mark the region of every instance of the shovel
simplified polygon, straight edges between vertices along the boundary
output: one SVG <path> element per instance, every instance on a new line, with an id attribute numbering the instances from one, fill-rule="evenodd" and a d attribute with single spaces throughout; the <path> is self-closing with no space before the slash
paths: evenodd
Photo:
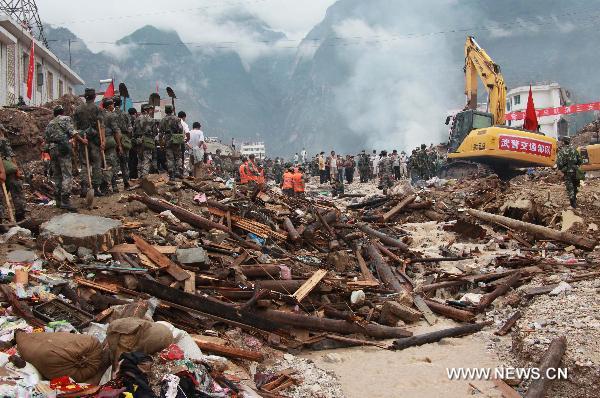
<path id="1" fill-rule="evenodd" d="M 2 189 L 7 209 L 9 220 L 12 225 L 15 225 L 16 223 L 15 217 L 14 213 L 9 194 L 8 193 L 6 186 L 4 182 L 2 182 Z"/>
<path id="2" fill-rule="evenodd" d="M 87 143 L 85 146 L 85 158 L 87 169 L 88 184 L 88 189 L 86 195 L 86 204 L 88 209 L 92 209 L 94 198 L 94 191 L 92 187 L 91 176 L 88 148 Z"/>
<path id="3" fill-rule="evenodd" d="M 102 164 L 102 168 L 103 176 L 106 176 L 108 172 L 112 169 L 111 167 L 107 167 L 106 162 L 104 150 L 105 140 L 105 133 L 104 126 L 101 125 L 100 121 L 97 121 L 98 130 L 100 135 L 100 139 L 101 151 L 100 149 Z"/>

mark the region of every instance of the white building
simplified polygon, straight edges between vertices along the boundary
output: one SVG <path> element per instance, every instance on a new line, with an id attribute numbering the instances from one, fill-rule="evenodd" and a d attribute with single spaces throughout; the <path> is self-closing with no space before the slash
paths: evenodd
<path id="1" fill-rule="evenodd" d="M 264 142 L 245 142 L 241 145 L 240 152 L 242 156 L 249 156 L 250 154 L 254 154 L 256 158 L 263 159 L 266 157 L 266 154 Z"/>
<path id="2" fill-rule="evenodd" d="M 557 83 L 541 84 L 531 86 L 534 103 L 536 110 L 546 108 L 553 108 L 567 105 L 570 101 L 568 92 Z M 540 131 L 546 135 L 556 138 L 568 134 L 568 124 L 566 120 L 559 115 L 537 117 L 540 127 Z M 507 112 L 526 112 L 529 91 L 530 86 L 521 86 L 509 90 L 507 94 Z M 512 120 L 507 122 L 508 126 L 518 127 L 522 127 L 525 120 Z"/>
<path id="3" fill-rule="evenodd" d="M 40 42 L 36 40 L 34 52 L 35 60 L 32 100 L 27 99 L 27 83 L 29 60 L 32 36 L 16 22 L 5 14 L 0 14 L 0 106 L 15 104 L 20 96 L 30 105 L 39 105 L 58 98 L 67 93 L 74 93 L 76 85 L 83 85 L 84 81 L 55 55 Z"/>

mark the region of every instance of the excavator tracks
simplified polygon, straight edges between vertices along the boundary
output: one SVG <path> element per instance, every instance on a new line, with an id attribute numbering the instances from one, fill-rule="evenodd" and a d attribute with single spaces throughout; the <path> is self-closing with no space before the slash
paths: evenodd
<path id="1" fill-rule="evenodd" d="M 490 166 L 485 164 L 474 162 L 459 160 L 455 160 L 449 162 L 442 166 L 439 172 L 439 177 L 446 179 L 456 179 L 479 178 L 484 178 L 493 174 L 497 174 L 495 170 Z"/>

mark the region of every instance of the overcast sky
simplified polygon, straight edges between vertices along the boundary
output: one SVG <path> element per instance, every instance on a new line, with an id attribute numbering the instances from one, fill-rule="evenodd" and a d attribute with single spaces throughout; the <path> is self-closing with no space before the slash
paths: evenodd
<path id="1" fill-rule="evenodd" d="M 336 0 L 159 0 L 134 1 L 118 0 L 88 1 L 73 0 L 41 0 L 37 2 L 41 19 L 45 22 L 68 28 L 85 41 L 93 51 L 110 50 L 106 44 L 94 43 L 100 41 L 108 41 L 113 42 L 141 27 L 148 24 L 163 28 L 176 29 L 184 42 L 235 42 L 237 46 L 255 46 L 260 44 L 254 43 L 246 30 L 231 24 L 217 23 L 217 18 L 236 10 L 246 10 L 262 19 L 275 30 L 284 32 L 289 38 L 300 39 L 313 27 L 323 19 L 326 9 Z"/>

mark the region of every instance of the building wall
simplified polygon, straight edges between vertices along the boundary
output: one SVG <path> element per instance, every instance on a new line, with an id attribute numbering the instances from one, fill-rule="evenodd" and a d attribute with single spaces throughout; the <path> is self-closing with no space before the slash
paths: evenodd
<path id="1" fill-rule="evenodd" d="M 253 154 L 260 159 L 264 159 L 266 156 L 266 152 L 264 143 L 243 143 L 240 149 L 240 153 L 245 156 L 247 156 L 251 154 Z"/>
<path id="2" fill-rule="evenodd" d="M 534 104 L 536 109 L 559 107 L 564 105 L 562 97 L 561 88 L 558 84 L 550 84 L 548 85 L 540 85 L 532 86 L 532 93 Z M 524 86 L 509 90 L 507 97 L 507 112 L 525 111 L 527 107 L 527 103 L 529 92 L 529 86 Z M 559 115 L 547 116 L 537 118 L 541 132 L 551 137 L 558 138 L 558 123 L 560 119 Z M 508 121 L 510 126 L 517 127 L 523 127 L 524 120 Z"/>
<path id="3" fill-rule="evenodd" d="M 16 96 L 22 96 L 27 104 L 38 106 L 58 98 L 59 99 L 62 85 L 62 94 L 75 93 L 75 86 L 68 78 L 64 70 L 59 70 L 52 65 L 42 56 L 35 54 L 35 61 L 36 65 L 34 74 L 32 96 L 31 101 L 27 97 L 27 77 L 29 61 L 29 55 L 30 47 L 20 42 L 17 43 L 16 62 L 16 80 L 17 92 Z"/>

